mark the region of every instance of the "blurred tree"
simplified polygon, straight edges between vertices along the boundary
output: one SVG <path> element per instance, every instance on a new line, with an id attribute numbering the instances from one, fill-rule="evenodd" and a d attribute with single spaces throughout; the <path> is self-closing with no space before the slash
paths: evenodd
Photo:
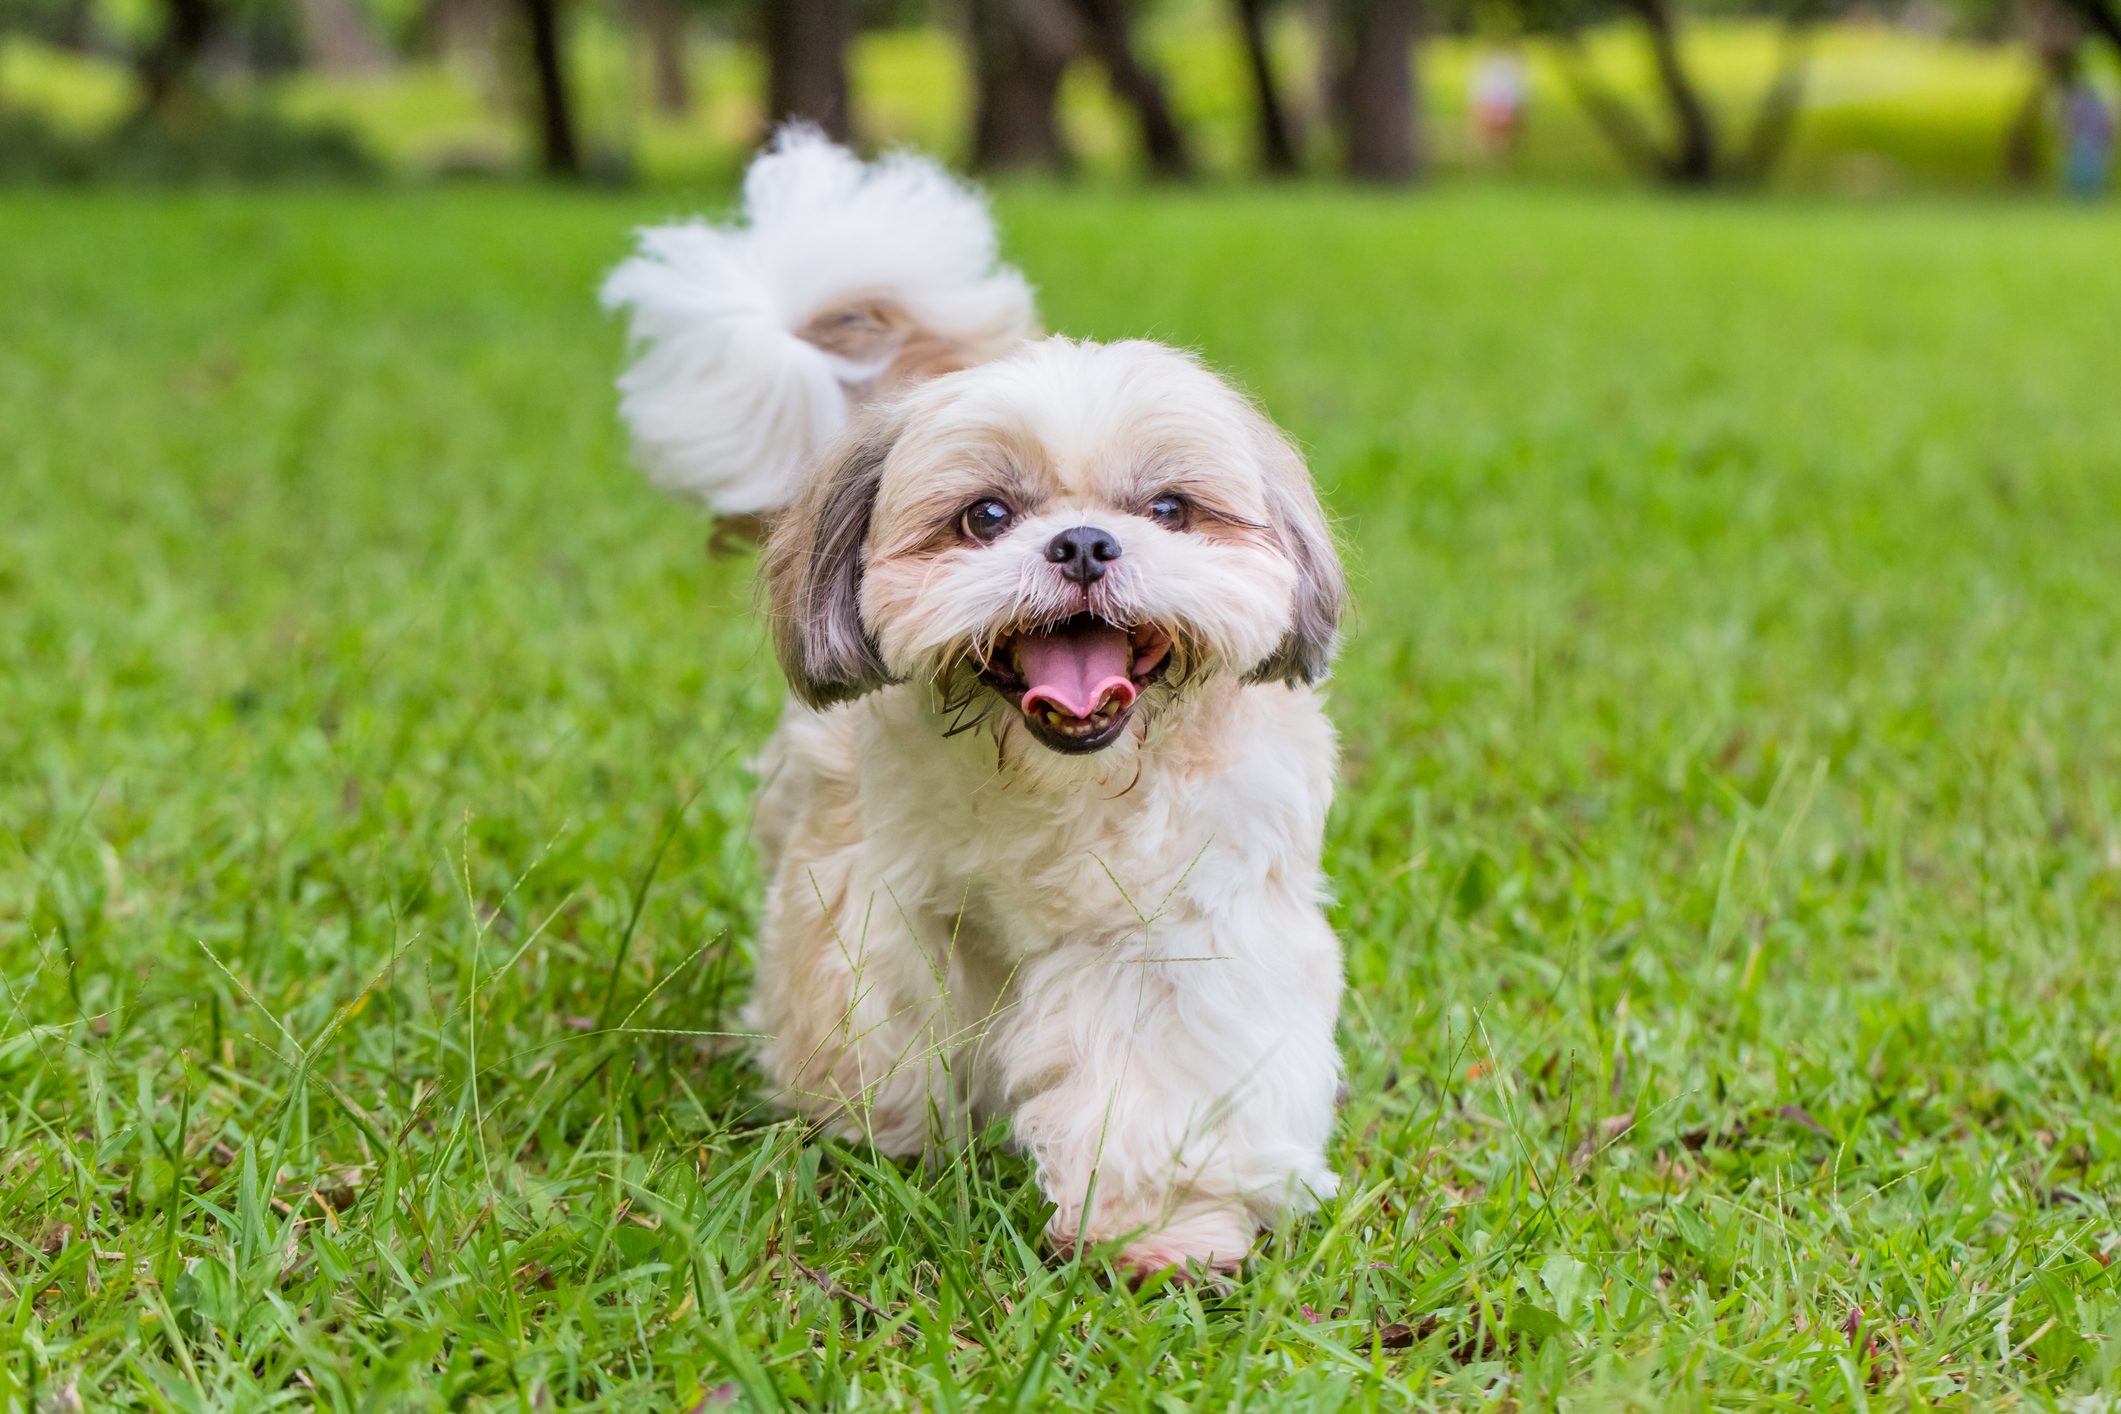
<path id="1" fill-rule="evenodd" d="M 1080 36 L 1070 13 L 1059 0 L 970 0 L 967 16 L 976 88 L 971 162 L 978 169 L 1032 168 L 1060 172 L 1070 169 L 1073 161 L 1058 121 L 1058 98 L 1066 66 L 1080 50 Z"/>
<path id="2" fill-rule="evenodd" d="M 0 0 L 0 35 L 16 35 L 34 38 L 51 45 L 79 52 L 89 52 L 96 48 L 103 33 L 97 22 L 95 0 Z"/>
<path id="3" fill-rule="evenodd" d="M 2083 30 L 2077 16 L 2056 0 L 2019 0 L 2018 17 L 2033 63 L 2033 76 L 2026 95 L 2014 117 L 2004 140 L 2004 175 L 2007 181 L 2023 185 L 2038 181 L 2044 166 L 2051 110 L 2068 86 L 2078 69 Z"/>
<path id="4" fill-rule="evenodd" d="M 1342 143 L 1344 164 L 1350 177 L 1373 182 L 1407 182 L 1419 177 L 1421 160 L 1413 51 L 1420 16 L 1419 0 L 1336 0 L 1332 11 L 1335 60 L 1331 88 Z"/>
<path id="5" fill-rule="evenodd" d="M 2113 0 L 2061 0 L 2062 4 L 2076 15 L 2088 30 L 2098 35 L 2114 50 L 2116 59 L 2121 61 L 2121 7 Z"/>
<path id="6" fill-rule="evenodd" d="M 422 0 L 407 19 L 402 42 L 409 51 L 422 57 L 435 58 L 492 68 L 496 53 L 503 45 L 501 38 L 503 16 L 496 0 Z"/>
<path id="7" fill-rule="evenodd" d="M 1253 91 L 1259 162 L 1263 171 L 1276 175 L 1294 175 L 1300 168 L 1299 150 L 1301 145 L 1293 114 L 1283 99 L 1273 63 L 1267 28 L 1270 0 L 1234 0 L 1237 19 L 1246 54 L 1248 72 Z"/>
<path id="8" fill-rule="evenodd" d="M 213 0 L 162 0 L 162 25 L 139 55 L 135 64 L 141 89 L 139 118 L 164 119 L 176 110 L 201 101 L 200 60 L 208 44 L 220 29 L 223 16 Z"/>
<path id="9" fill-rule="evenodd" d="M 1622 160 L 1646 176 L 1673 186 L 1698 187 L 1719 183 L 1756 184 L 1770 176 L 1786 148 L 1801 108 L 1811 53 L 1811 32 L 1825 9 L 1826 0 L 1765 0 L 1781 20 L 1775 71 L 1743 140 L 1731 142 L 1713 119 L 1698 83 L 1686 64 L 1676 0 L 1516 0 L 1525 27 L 1553 37 L 1561 75 L 1581 107 Z M 1582 29 L 1613 14 L 1635 20 L 1649 45 L 1655 88 L 1671 136 L 1664 141 L 1594 72 L 1582 43 Z"/>
<path id="10" fill-rule="evenodd" d="M 519 0 L 534 89 L 540 167 L 547 176 L 574 180 L 582 175 L 581 149 L 576 134 L 573 107 L 565 69 L 565 53 L 561 28 L 560 0 Z"/>
<path id="11" fill-rule="evenodd" d="M 1181 178 L 1191 176 L 1193 166 L 1188 145 L 1176 121 L 1158 75 L 1137 56 L 1132 38 L 1132 12 L 1127 0 L 1074 0 L 1074 7 L 1083 25 L 1085 43 L 1105 70 L 1113 93 L 1134 110 L 1143 145 L 1152 170 L 1163 177 Z"/>
<path id="12" fill-rule="evenodd" d="M 659 113 L 673 117 L 685 115 L 691 107 L 690 81 L 687 66 L 685 16 L 678 0 L 630 0 L 631 15 L 644 43 L 649 64 L 653 104 Z"/>
<path id="13" fill-rule="evenodd" d="M 329 73 L 369 73 L 384 67 L 387 55 L 370 16 L 360 0 L 298 0 L 295 6 L 305 55 L 312 66 Z"/>
<path id="14" fill-rule="evenodd" d="M 838 141 L 851 140 L 852 128 L 846 59 L 850 25 L 844 0 L 762 0 L 764 37 L 768 63 L 767 116 L 770 125 L 794 119 L 809 121 Z"/>

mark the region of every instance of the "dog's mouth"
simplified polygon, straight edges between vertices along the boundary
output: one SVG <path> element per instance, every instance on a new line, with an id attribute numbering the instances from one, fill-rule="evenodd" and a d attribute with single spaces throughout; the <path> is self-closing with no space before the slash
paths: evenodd
<path id="1" fill-rule="evenodd" d="M 1033 736 L 1053 750 L 1074 754 L 1095 752 L 1117 741 L 1139 696 L 1163 675 L 1170 662 L 1175 641 L 1171 633 L 1151 625 L 1122 626 L 1087 613 L 1054 623 L 1003 634 L 979 668 L 981 679 L 1020 710 Z"/>

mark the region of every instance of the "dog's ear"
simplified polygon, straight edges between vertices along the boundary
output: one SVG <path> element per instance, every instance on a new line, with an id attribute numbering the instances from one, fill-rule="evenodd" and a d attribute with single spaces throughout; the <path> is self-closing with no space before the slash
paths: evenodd
<path id="1" fill-rule="evenodd" d="M 1257 416 L 1257 432 L 1271 525 L 1297 572 L 1291 629 L 1271 655 L 1247 675 L 1248 682 L 1316 683 L 1325 677 L 1338 644 L 1339 626 L 1346 602 L 1345 576 L 1309 471 L 1294 445 L 1262 415 Z"/>
<path id="2" fill-rule="evenodd" d="M 890 679 L 875 640 L 862 624 L 859 605 L 865 547 L 884 464 L 898 435 L 900 419 L 883 409 L 861 415 L 811 472 L 799 497 L 779 519 L 768 540 L 763 569 L 777 651 L 792 692 L 804 703 L 815 708 L 854 698 L 885 684 Z"/>

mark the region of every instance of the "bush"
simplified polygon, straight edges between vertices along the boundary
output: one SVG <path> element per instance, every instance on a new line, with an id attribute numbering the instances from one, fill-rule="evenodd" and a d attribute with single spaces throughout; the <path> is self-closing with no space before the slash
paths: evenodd
<path id="1" fill-rule="evenodd" d="M 368 182 L 381 177 L 382 168 L 347 129 L 331 125 L 295 123 L 262 111 L 221 111 L 176 121 L 137 116 L 87 140 L 69 136 L 35 114 L 0 111 L 0 184 L 259 182 Z"/>

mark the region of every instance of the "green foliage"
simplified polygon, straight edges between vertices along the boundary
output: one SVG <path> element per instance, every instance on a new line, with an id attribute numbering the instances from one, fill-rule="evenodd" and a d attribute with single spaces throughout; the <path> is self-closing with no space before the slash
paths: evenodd
<path id="1" fill-rule="evenodd" d="M 1992 189 L 2001 180 L 2004 133 L 2025 96 L 2031 70 L 2016 51 L 1952 42 L 1869 24 L 1835 24 L 1817 34 L 1805 105 L 1780 182 L 1797 190 L 1868 196 L 1937 189 Z M 525 171 L 525 126 L 489 76 L 421 61 L 380 77 L 309 74 L 221 86 L 231 104 L 346 130 L 380 163 L 404 175 Z M 721 37 L 693 45 L 694 113 L 672 120 L 648 105 L 637 48 L 591 10 L 576 15 L 572 64 L 591 148 L 630 156 L 632 169 L 652 185 L 722 184 L 740 165 L 759 131 L 763 70 L 755 50 Z M 1542 43 L 1528 43 L 1532 88 L 1522 149 L 1506 166 L 1483 160 L 1466 132 L 1467 80 L 1486 40 L 1440 36 L 1422 47 L 1422 93 L 1429 148 L 1441 176 L 1590 184 L 1633 182 L 1575 105 Z M 961 160 L 966 155 L 970 89 L 961 48 L 949 32 L 929 29 L 866 33 L 856 47 L 854 88 L 862 130 L 871 146 L 911 144 Z M 1144 28 L 1147 47 L 1159 57 L 1181 116 L 1211 177 L 1224 180 L 1251 173 L 1254 140 L 1242 57 L 1219 5 L 1204 11 L 1181 7 Z M 19 41 L 0 44 L 0 99 L 75 132 L 102 133 L 133 106 L 129 76 L 120 68 Z M 1714 115 L 1727 124 L 1750 112 L 1774 76 L 1778 40 L 1773 23 L 1711 21 L 1687 26 L 1686 52 Z M 1072 70 L 1064 87 L 1063 124 L 1092 181 L 1130 180 L 1140 171 L 1129 120 L 1116 108 L 1093 65 Z M 1632 28 L 1615 24 L 1584 36 L 1591 66 L 1618 95 L 1647 113 L 1656 112 L 1647 54 Z M 1275 34 L 1278 60 L 1298 109 L 1309 116 L 1317 168 L 1329 168 L 1313 44 L 1286 8 Z"/>
<path id="2" fill-rule="evenodd" d="M 2063 208 L 1857 210 L 1460 192 L 1413 201 L 1309 191 L 1158 197 L 1008 190 L 1001 218 L 1057 329 L 1179 340 L 1242 377 L 1305 442 L 1350 546 L 1358 611 L 1330 699 L 1347 755 L 1327 852 L 1350 962 L 1340 1200 L 1269 1242 L 1234 1287 L 1133 1293 L 1034 1250 L 1042 1211 L 1022 1164 L 990 1143 L 920 1170 L 813 1140 L 763 1109 L 726 1037 L 759 907 L 744 767 L 782 697 L 751 606 L 751 565 L 704 554 L 704 527 L 627 470 L 608 391 L 621 340 L 589 302 L 596 275 L 673 202 L 488 190 L 436 195 L 15 196 L 0 211 L 8 513 L 0 522 L 0 1408 L 471 1408 L 1338 1409 L 1619 1407 L 2089 1408 L 2121 1379 L 2115 1205 L 2121 1137 L 2121 629 L 2112 528 L 2121 224 Z"/>
<path id="3" fill-rule="evenodd" d="M 328 125 L 292 123 L 267 111 L 214 112 L 180 123 L 133 121 L 91 139 L 70 135 L 37 117 L 0 110 L 0 183 L 49 183 L 116 182 L 147 185 L 204 182 L 322 182 L 338 184 L 378 179 L 381 170 L 346 129 Z"/>

